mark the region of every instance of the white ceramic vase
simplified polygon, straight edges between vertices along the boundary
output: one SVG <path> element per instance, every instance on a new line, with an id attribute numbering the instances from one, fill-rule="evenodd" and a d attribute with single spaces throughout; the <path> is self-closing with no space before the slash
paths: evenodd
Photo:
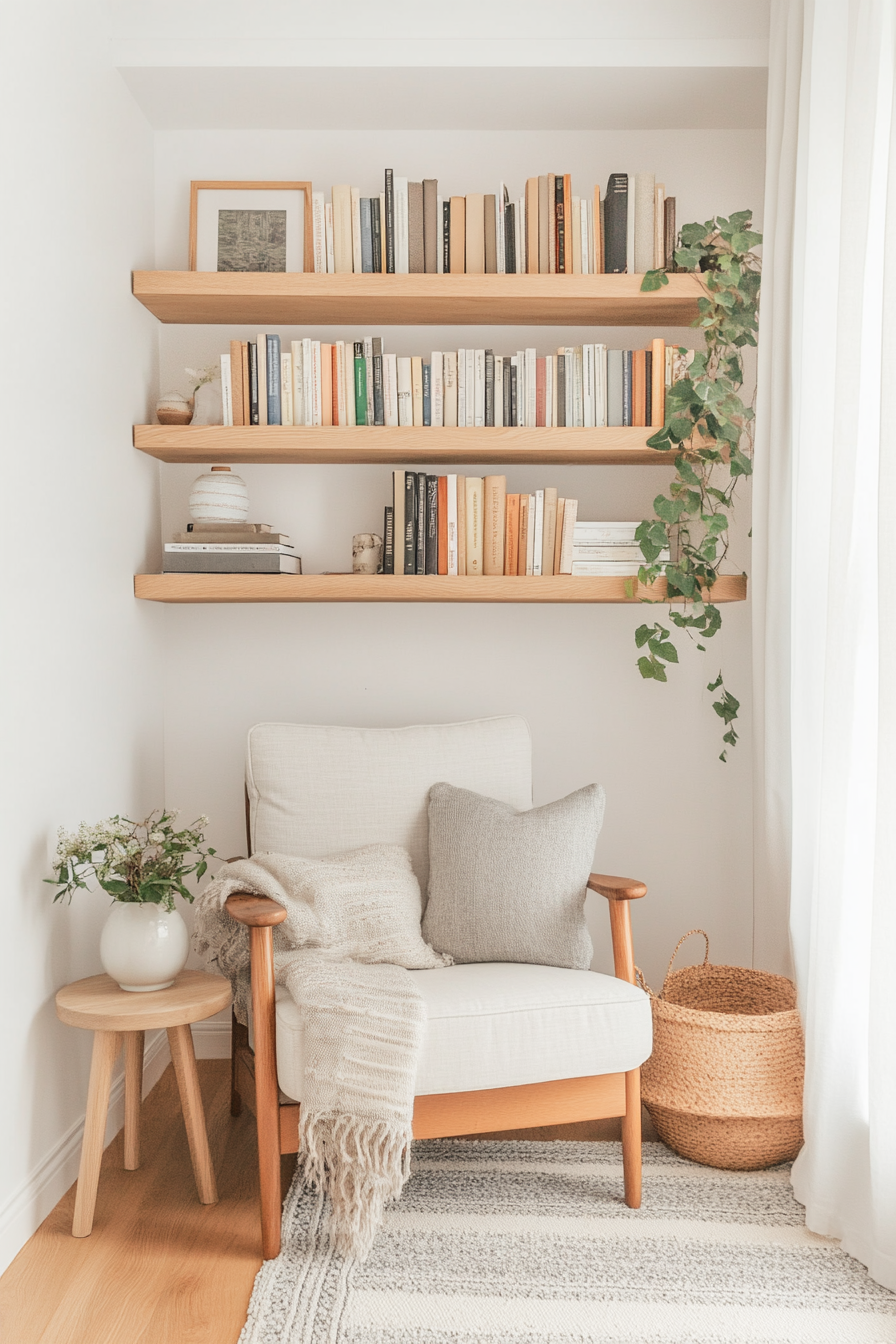
<path id="1" fill-rule="evenodd" d="M 190 516 L 197 521 L 214 521 L 242 522 L 248 518 L 249 510 L 248 490 L 244 480 L 227 466 L 214 466 L 211 471 L 200 476 L 193 482 L 189 502 Z"/>
<path id="2" fill-rule="evenodd" d="M 104 970 L 119 983 L 120 989 L 136 992 L 146 992 L 169 987 L 186 963 L 189 952 L 189 938 L 186 926 L 178 910 L 169 912 L 154 904 L 116 901 L 102 930 L 100 942 L 100 958 Z"/>

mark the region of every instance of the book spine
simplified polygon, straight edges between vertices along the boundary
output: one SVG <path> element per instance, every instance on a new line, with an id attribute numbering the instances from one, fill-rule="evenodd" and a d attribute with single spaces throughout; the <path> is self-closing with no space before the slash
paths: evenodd
<path id="1" fill-rule="evenodd" d="M 446 576 L 448 572 L 448 476 L 439 476 L 437 490 L 437 574 Z"/>
<path id="2" fill-rule="evenodd" d="M 504 403 L 504 359 L 500 356 L 494 356 L 493 401 L 494 425 L 498 427 L 503 427 L 504 421 L 503 417 Z"/>
<path id="3" fill-rule="evenodd" d="M 474 391 L 474 408 L 473 427 L 477 428 L 485 426 L 485 349 L 474 349 L 473 383 Z"/>
<path id="4" fill-rule="evenodd" d="M 468 194 L 465 199 L 465 272 L 472 274 L 485 274 L 484 206 L 484 197 L 481 193 Z"/>
<path id="5" fill-rule="evenodd" d="M 595 411 L 594 386 L 594 345 L 587 344 L 582 347 L 582 381 L 583 403 L 583 427 L 592 429 L 595 425 L 594 415 Z"/>
<path id="6" fill-rule="evenodd" d="M 475 348 L 466 348 L 465 353 L 465 375 L 466 393 L 465 406 L 466 410 L 465 419 L 466 427 L 475 427 L 475 378 L 476 356 Z"/>
<path id="7" fill-rule="evenodd" d="M 231 365 L 231 357 L 229 353 L 220 355 L 220 360 L 222 396 L 222 421 L 224 426 L 233 426 L 233 395 Z"/>
<path id="8" fill-rule="evenodd" d="M 327 202 L 325 206 L 326 265 L 326 270 L 329 275 L 335 273 L 334 219 L 332 202 Z"/>
<path id="9" fill-rule="evenodd" d="M 547 361 L 543 358 L 537 358 L 536 363 L 535 392 L 535 427 L 544 427 L 546 423 L 545 414 L 546 374 L 545 369 Z"/>
<path id="10" fill-rule="evenodd" d="M 650 425 L 656 428 L 665 425 L 665 343 L 663 338 L 655 338 L 652 342 L 652 392 Z"/>
<path id="11" fill-rule="evenodd" d="M 438 511 L 439 489 L 439 476 L 427 475 L 425 479 L 426 502 L 425 509 L 425 560 L 424 573 L 429 574 L 438 574 L 439 546 Z"/>
<path id="12" fill-rule="evenodd" d="M 422 423 L 424 427 L 432 427 L 432 397 L 431 374 L 431 365 L 427 362 L 422 362 Z"/>
<path id="13" fill-rule="evenodd" d="M 423 182 L 408 182 L 408 272 L 412 274 L 424 273 L 425 267 L 423 203 Z"/>
<path id="14" fill-rule="evenodd" d="M 556 488 L 550 487 L 543 490 L 543 516 L 542 527 L 541 576 L 552 576 L 554 571 L 554 555 L 558 492 Z"/>
<path id="15" fill-rule="evenodd" d="M 603 218 L 603 204 L 600 197 L 600 188 L 596 185 L 594 190 L 591 214 L 592 242 L 594 257 L 594 274 L 604 274 L 604 249 L 602 224 Z"/>
<path id="16" fill-rule="evenodd" d="M 334 423 L 344 427 L 347 423 L 347 411 L 345 389 L 345 341 L 337 341 L 334 345 L 333 352 L 334 374 L 333 400 L 334 414 Z"/>
<path id="17" fill-rule="evenodd" d="M 325 226 L 324 193 L 320 192 L 312 192 L 312 214 L 314 273 L 326 273 L 326 245 Z"/>
<path id="18" fill-rule="evenodd" d="M 432 420 L 433 427 L 443 427 L 444 423 L 444 364 L 442 352 L 433 352 L 431 356 Z"/>
<path id="19" fill-rule="evenodd" d="M 247 426 L 252 423 L 251 416 L 248 358 L 248 341 L 240 341 L 242 373 L 242 423 Z"/>
<path id="20" fill-rule="evenodd" d="M 416 477 L 415 517 L 416 522 L 415 533 L 415 573 L 421 575 L 426 572 L 426 540 L 427 518 L 427 477 L 424 472 L 415 473 Z"/>
<path id="21" fill-rule="evenodd" d="M 356 188 L 351 188 L 351 215 L 352 237 L 352 253 L 353 273 L 359 273 L 363 272 L 362 253 L 362 237 L 360 207 L 360 190 Z"/>
<path id="22" fill-rule="evenodd" d="M 507 194 L 503 181 L 496 195 L 496 269 L 499 274 L 506 273 L 505 210 Z"/>
<path id="23" fill-rule="evenodd" d="M 444 353 L 443 364 L 444 388 L 444 425 L 448 427 L 456 427 L 458 423 L 458 396 L 457 373 L 458 364 L 456 351 L 448 351 Z"/>
<path id="24" fill-rule="evenodd" d="M 363 347 L 365 366 L 365 376 L 367 388 L 367 425 L 372 426 L 375 422 L 373 355 L 373 342 L 371 337 L 363 338 Z"/>
<path id="25" fill-rule="evenodd" d="M 405 574 L 405 511 L 406 483 L 404 470 L 394 470 L 392 474 L 393 478 L 393 521 L 394 553 L 394 573 L 399 574 Z"/>
<path id="26" fill-rule="evenodd" d="M 583 352 L 582 347 L 576 347 L 573 352 L 574 358 L 574 373 L 575 377 L 574 386 L 574 426 L 580 428 L 584 426 L 583 410 Z"/>
<path id="27" fill-rule="evenodd" d="M 633 423 L 632 415 L 633 405 L 633 368 L 632 351 L 626 349 L 623 353 L 623 381 L 622 385 L 623 399 L 623 426 L 630 427 Z"/>
<path id="28" fill-rule="evenodd" d="M 665 269 L 670 272 L 677 270 L 674 255 L 676 247 L 676 197 L 666 197 L 664 201 L 664 239 Z"/>
<path id="29" fill-rule="evenodd" d="M 653 268 L 655 243 L 655 176 L 651 173 L 636 173 L 634 177 L 634 269 L 636 273 L 642 274 Z"/>
<path id="30" fill-rule="evenodd" d="M 293 423 L 298 426 L 305 426 L 305 417 L 304 394 L 303 344 L 301 340 L 291 341 L 292 371 L 292 399 Z"/>
<path id="31" fill-rule="evenodd" d="M 373 273 L 372 202 L 370 198 L 361 198 L 359 205 L 360 211 L 361 246 L 361 269 L 363 273 Z"/>
<path id="32" fill-rule="evenodd" d="M 504 571 L 505 518 L 506 508 L 506 476 L 502 475 L 485 476 L 483 490 L 483 574 L 488 575 L 503 575 Z"/>
<path id="33" fill-rule="evenodd" d="M 502 426 L 513 426 L 512 381 L 512 357 L 505 357 L 502 362 Z"/>
<path id="34" fill-rule="evenodd" d="M 535 428 L 537 421 L 537 353 L 535 348 L 528 348 L 525 352 L 526 390 L 526 415 L 525 422 L 527 427 Z"/>
<path id="35" fill-rule="evenodd" d="M 397 361 L 395 353 L 384 353 L 383 358 L 383 381 L 384 425 L 396 428 L 399 424 L 398 411 Z"/>
<path id="36" fill-rule="evenodd" d="M 511 356 L 510 380 L 511 424 L 516 427 L 520 427 L 520 403 L 519 390 L 520 374 L 518 356 Z"/>
<path id="37" fill-rule="evenodd" d="M 466 476 L 457 474 L 453 493 L 454 505 L 450 504 L 452 493 L 449 489 L 449 506 L 454 508 L 456 521 L 455 532 L 456 574 L 463 577 L 467 573 L 466 550 Z"/>
<path id="38" fill-rule="evenodd" d="M 467 393 L 466 380 L 466 349 L 458 349 L 457 354 L 457 425 L 464 428 L 466 424 L 466 397 Z"/>
<path id="39" fill-rule="evenodd" d="M 624 399 L 623 385 L 624 379 L 624 352 L 620 350 L 607 350 L 607 426 L 612 427 L 621 427 L 623 423 Z"/>
<path id="40" fill-rule="evenodd" d="M 305 411 L 305 426 L 315 426 L 320 424 L 319 411 L 319 347 L 315 349 L 315 343 L 309 338 L 303 338 L 303 376 L 304 382 L 303 395 Z"/>
<path id="41" fill-rule="evenodd" d="M 354 342 L 353 350 L 354 354 L 353 364 L 354 376 L 355 417 L 357 426 L 367 426 L 367 390 L 365 362 L 363 356 L 363 342 Z"/>
<path id="42" fill-rule="evenodd" d="M 497 242 L 496 219 L 496 197 L 492 194 L 485 194 L 484 199 L 485 260 L 485 272 L 490 274 L 497 273 Z"/>
<path id="43" fill-rule="evenodd" d="M 333 241 L 334 273 L 353 273 L 352 241 L 352 222 L 351 189 L 349 185 L 333 185 L 332 191 Z"/>
<path id="44" fill-rule="evenodd" d="M 242 342 L 237 340 L 231 340 L 230 346 L 231 387 L 232 391 L 232 424 L 239 426 L 245 425 L 244 412 L 243 367 L 242 354 Z"/>
<path id="45" fill-rule="evenodd" d="M 495 423 L 495 359 L 493 350 L 488 349 L 484 351 L 485 369 L 485 395 L 484 424 L 488 427 L 493 427 Z"/>
<path id="46" fill-rule="evenodd" d="M 267 371 L 267 337 L 261 332 L 256 339 L 256 354 L 258 369 L 258 424 L 264 427 L 268 422 Z"/>
<path id="47" fill-rule="evenodd" d="M 450 198 L 450 264 L 449 269 L 452 274 L 460 274 L 465 272 L 466 221 L 465 216 L 465 198 L 455 196 Z"/>
<path id="48" fill-rule="evenodd" d="M 333 420 L 333 344 L 321 342 L 320 347 L 320 424 L 325 427 L 332 426 Z"/>
<path id="49" fill-rule="evenodd" d="M 384 535 L 383 574 L 394 574 L 394 511 L 392 506 L 386 506 L 384 510 Z"/>
<path id="50" fill-rule="evenodd" d="M 394 178 L 395 238 L 395 261 L 396 273 L 409 274 L 409 219 L 408 178 Z"/>
<path id="51" fill-rule="evenodd" d="M 378 197 L 373 197 L 371 201 L 371 226 L 372 248 L 372 268 L 374 273 L 382 273 L 382 259 L 383 245 L 380 201 Z"/>
<path id="52" fill-rule="evenodd" d="M 664 242 L 664 212 L 665 190 L 664 184 L 658 183 L 655 186 L 654 217 L 654 244 L 653 269 L 663 269 L 665 257 Z"/>
<path id="53" fill-rule="evenodd" d="M 557 239 L 556 216 L 556 174 L 547 174 L 548 216 L 547 220 L 548 240 L 548 267 L 549 273 L 553 274 L 557 272 L 556 243 Z"/>
<path id="54" fill-rule="evenodd" d="M 293 383 L 292 356 L 291 352 L 281 351 L 281 424 L 289 426 L 294 424 L 293 401 Z"/>
<path id="55" fill-rule="evenodd" d="M 533 548 L 532 571 L 533 577 L 542 575 L 544 517 L 544 490 L 536 490 L 535 495 L 534 526 L 533 531 Z"/>
<path id="56" fill-rule="evenodd" d="M 516 269 L 517 273 L 525 273 L 526 267 L 526 241 L 525 218 L 525 198 L 521 197 L 515 204 L 514 222 L 515 226 L 515 249 Z"/>
<path id="57" fill-rule="evenodd" d="M 422 369 L 422 357 L 412 356 L 411 361 L 412 409 L 414 426 L 423 426 L 423 392 Z"/>
<path id="58" fill-rule="evenodd" d="M 526 494 L 520 494 L 520 511 L 517 572 L 517 576 L 525 576 L 529 571 L 527 567 L 527 557 L 529 553 L 529 510 L 530 496 Z"/>
<path id="59" fill-rule="evenodd" d="M 578 500 L 568 498 L 565 502 L 562 525 L 559 573 L 564 574 L 571 574 L 574 532 L 577 515 Z"/>
<path id="60" fill-rule="evenodd" d="M 395 238 L 394 215 L 394 173 L 392 169 L 385 169 L 385 232 L 386 254 L 386 273 L 395 274 Z"/>
<path id="61" fill-rule="evenodd" d="M 526 553 L 525 575 L 534 577 L 535 571 L 534 557 L 535 553 L 535 541 L 536 507 L 537 499 L 536 494 L 530 493 L 528 497 Z"/>
<path id="62" fill-rule="evenodd" d="M 459 527 L 458 504 L 459 477 L 455 474 L 450 474 L 445 477 L 445 549 L 445 573 L 449 576 L 457 576 L 459 572 Z"/>
<path id="63" fill-rule="evenodd" d="M 626 244 L 628 229 L 628 176 L 624 173 L 612 173 L 609 178 L 605 195 L 604 210 L 604 268 L 606 273 L 624 273 L 626 268 Z"/>
<path id="64" fill-rule="evenodd" d="M 558 353 L 557 358 L 557 415 L 556 424 L 560 427 L 566 427 L 566 361 L 564 353 Z"/>
<path id="65" fill-rule="evenodd" d="M 635 263 L 634 257 L 635 253 L 635 228 L 636 224 L 635 201 L 635 174 L 627 174 L 627 221 L 626 244 L 626 272 L 630 274 L 634 273 Z"/>
<path id="66" fill-rule="evenodd" d="M 397 359 L 398 424 L 402 427 L 413 426 L 413 419 L 412 386 L 411 373 L 411 357 L 402 356 Z"/>
<path id="67" fill-rule="evenodd" d="M 555 398 L 554 379 L 555 357 L 546 356 L 544 363 L 544 379 L 545 385 L 544 396 L 545 427 L 554 427 L 554 410 Z"/>
<path id="68" fill-rule="evenodd" d="M 408 574 L 416 574 L 417 543 L 417 472 L 405 472 L 404 543 L 403 573 Z"/>
<path id="69" fill-rule="evenodd" d="M 515 207 L 512 202 L 506 201 L 504 209 L 505 233 L 505 269 L 508 274 L 516 274 L 516 250 Z"/>
<path id="70" fill-rule="evenodd" d="M 539 269 L 539 180 L 537 176 L 527 179 L 525 200 L 526 204 L 527 262 L 526 268 L 528 273 L 538 273 Z"/>
<path id="71" fill-rule="evenodd" d="M 227 555 L 233 554 L 294 555 L 294 549 L 291 545 L 269 542 L 246 543 L 240 542 L 174 542 L 165 544 L 164 551 L 171 553 L 202 554 L 206 553 Z M 203 533 L 197 533 L 198 537 Z"/>
<path id="72" fill-rule="evenodd" d="M 553 567 L 552 572 L 555 576 L 560 573 L 560 556 L 562 540 L 562 528 L 566 502 L 564 498 L 558 498 L 556 508 L 555 531 L 553 558 Z"/>
<path id="73" fill-rule="evenodd" d="M 438 207 L 438 179 L 423 179 L 423 231 L 424 269 L 425 273 L 438 273 L 439 235 L 440 213 Z"/>
<path id="74" fill-rule="evenodd" d="M 632 426 L 642 427 L 646 425 L 646 374 L 645 354 L 644 350 L 633 350 L 631 354 L 632 362 L 631 389 L 632 404 L 631 421 Z"/>
<path id="75" fill-rule="evenodd" d="M 644 353 L 645 412 L 644 417 L 644 425 L 648 426 L 652 425 L 652 368 L 653 358 L 652 349 L 647 349 Z"/>
<path id="76" fill-rule="evenodd" d="M 444 203 L 443 199 L 440 195 L 437 199 L 437 273 L 442 274 L 445 268 L 444 263 Z"/>
<path id="77" fill-rule="evenodd" d="M 450 200 L 442 200 L 442 273 L 449 273 L 451 268 L 450 215 L 451 209 Z"/>
<path id="78" fill-rule="evenodd" d="M 374 412 L 374 425 L 381 426 L 385 425 L 384 410 L 383 359 L 381 338 L 375 337 L 372 342 L 373 348 L 373 390 Z"/>
<path id="79" fill-rule="evenodd" d="M 556 247 L 556 267 L 557 273 L 566 273 L 566 234 L 564 214 L 564 201 L 563 178 L 560 174 L 555 176 L 555 225 Z"/>
<path id="80" fill-rule="evenodd" d="M 483 479 L 478 477 L 467 477 L 465 482 L 466 502 L 466 571 L 469 576 L 483 576 L 483 520 L 482 516 L 483 504 Z"/>
<path id="81" fill-rule="evenodd" d="M 520 494 L 509 494 L 506 497 L 505 514 L 504 574 L 516 576 L 518 572 L 519 556 Z"/>
<path id="82" fill-rule="evenodd" d="M 565 242 L 565 274 L 573 274 L 574 226 L 572 207 L 572 195 L 571 178 L 570 174 L 565 174 L 562 179 L 563 185 L 563 215 Z"/>
<path id="83" fill-rule="evenodd" d="M 549 273 L 550 268 L 549 229 L 548 225 L 550 216 L 548 201 L 548 175 L 541 175 L 538 179 L 538 267 L 539 273 Z"/>

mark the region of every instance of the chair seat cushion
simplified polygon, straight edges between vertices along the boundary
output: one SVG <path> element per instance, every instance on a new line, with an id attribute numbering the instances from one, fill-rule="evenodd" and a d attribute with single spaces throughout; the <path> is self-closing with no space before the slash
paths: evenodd
<path id="1" fill-rule="evenodd" d="M 625 1071 L 638 1067 L 649 1055 L 653 1044 L 650 1001 L 640 989 L 624 981 L 594 972 L 516 963 L 475 963 L 409 973 L 423 996 L 427 1010 L 427 1030 L 418 1066 L 415 1095 L 426 1095 L 479 1090 Z M 286 990 L 278 986 L 276 1012 L 278 1075 L 281 1090 L 295 1101 L 302 1101 L 303 1059 L 303 1027 L 299 1009 Z"/>

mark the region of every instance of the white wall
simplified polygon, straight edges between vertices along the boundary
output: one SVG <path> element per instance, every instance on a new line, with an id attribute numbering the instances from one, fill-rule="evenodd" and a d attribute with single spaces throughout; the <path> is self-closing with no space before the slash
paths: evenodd
<path id="1" fill-rule="evenodd" d="M 709 929 L 715 959 L 748 965 L 752 954 L 749 603 L 725 607 L 724 629 L 705 658 L 688 650 L 666 687 L 642 682 L 635 666 L 633 633 L 646 611 L 631 607 L 359 605 L 182 607 L 166 610 L 166 795 L 190 811 L 212 816 L 215 843 L 224 854 L 243 851 L 242 768 L 245 731 L 260 719 L 380 725 L 441 721 L 509 712 L 525 714 L 534 736 L 536 803 L 545 802 L 597 778 L 607 787 L 608 807 L 597 862 L 603 870 L 643 877 L 652 892 L 635 914 L 637 956 L 656 985 L 678 935 L 697 924 Z M 570 171 L 583 191 L 616 169 L 653 168 L 677 196 L 680 222 L 751 206 L 761 218 L 763 142 L 759 132 L 456 133 L 192 132 L 157 133 L 157 265 L 174 268 L 186 265 L 188 188 L 191 177 L 310 178 L 322 187 L 346 180 L 368 192 L 378 190 L 385 165 L 414 179 L 437 174 L 443 194 L 494 190 L 502 176 L 519 195 L 527 175 L 551 167 Z M 383 506 L 390 498 L 389 468 L 346 466 L 244 467 L 254 517 L 293 535 L 307 572 L 350 568 L 351 537 L 355 531 L 381 530 Z M 550 484 L 580 499 L 580 517 L 641 518 L 670 477 L 667 468 L 506 468 L 511 490 Z M 535 344 L 541 353 L 569 342 L 568 328 L 385 329 L 386 348 L 406 353 L 476 344 L 507 351 Z M 207 362 L 247 330 L 225 327 L 162 327 L 160 334 L 162 391 L 184 385 L 183 367 Z M 704 687 L 722 664 L 742 705 L 742 742 L 726 766 L 718 762 L 721 728 Z M 163 466 L 163 535 L 186 524 L 189 486 L 197 467 Z M 745 499 L 733 557 L 740 567 L 749 565 L 749 506 Z M 597 965 L 610 965 L 603 903 L 595 899 L 591 916 L 599 937 Z M 652 331 L 612 329 L 599 336 L 617 346 L 642 344 Z M 313 334 L 330 339 L 371 334 L 348 328 L 317 328 Z M 692 341 L 693 333 L 669 332 L 666 338 Z"/>
<path id="2" fill-rule="evenodd" d="M 2 919 L 4 934 L 3 1104 L 0 1108 L 0 1269 L 74 1179 L 92 1036 L 58 1023 L 52 998 L 60 984 L 100 970 L 96 945 L 108 902 L 101 896 L 84 895 L 69 909 L 52 906 L 52 888 L 43 885 L 58 828 L 117 812 L 139 813 L 162 800 L 162 735 L 159 646 L 163 625 L 158 611 L 133 601 L 131 574 L 141 567 L 158 530 L 158 469 L 129 449 L 131 421 L 143 418 L 157 363 L 155 324 L 129 294 L 130 267 L 153 265 L 152 133 L 105 54 L 105 10 L 98 6 L 54 0 L 39 6 L 17 6 L 5 13 L 2 125 L 5 132 L 3 239 L 3 484 L 4 488 L 3 683 Z"/>

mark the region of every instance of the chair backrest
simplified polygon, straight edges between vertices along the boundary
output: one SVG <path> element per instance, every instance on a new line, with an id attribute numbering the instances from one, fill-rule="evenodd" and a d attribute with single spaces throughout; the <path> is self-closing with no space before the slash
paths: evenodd
<path id="1" fill-rule="evenodd" d="M 493 797 L 524 811 L 532 806 L 531 739 L 525 719 L 509 716 L 451 724 L 382 729 L 277 723 L 260 723 L 249 730 L 247 748 L 247 784 L 251 852 L 271 851 L 315 858 L 376 842 L 400 844 L 409 850 L 415 872 L 425 895 L 428 879 L 428 791 L 434 783 L 444 781 Z"/>

